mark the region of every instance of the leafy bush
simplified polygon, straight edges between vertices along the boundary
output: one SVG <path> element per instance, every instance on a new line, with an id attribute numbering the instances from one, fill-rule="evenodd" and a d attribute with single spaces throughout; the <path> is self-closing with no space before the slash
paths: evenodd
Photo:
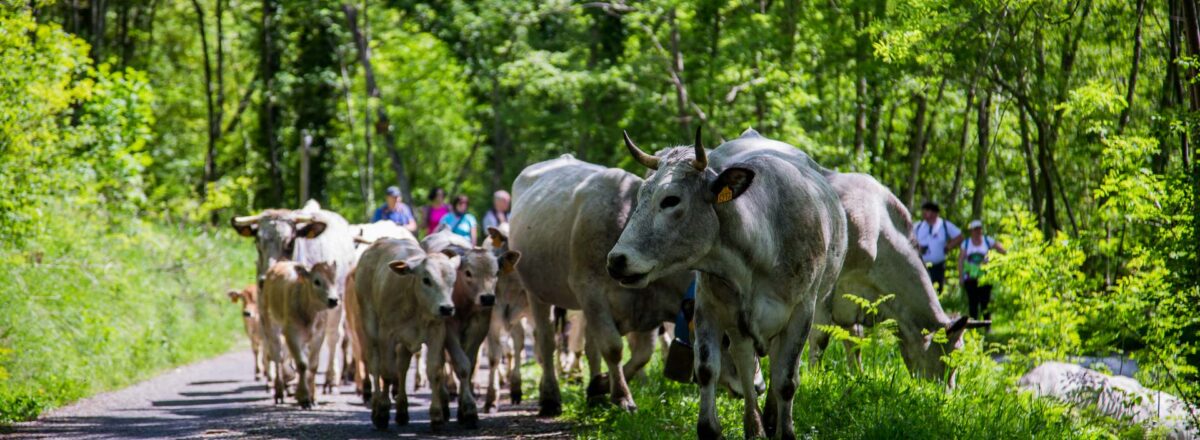
<path id="1" fill-rule="evenodd" d="M 239 314 L 228 303 L 223 289 L 254 279 L 249 262 L 253 260 L 252 250 L 223 230 L 216 232 L 190 227 L 166 227 L 138 221 L 121 223 L 116 232 L 106 233 L 107 226 L 83 209 L 76 216 L 46 216 L 46 234 L 29 239 L 23 249 L 0 248 L 0 363 L 0 424 L 30 419 L 45 410 L 91 394 L 135 382 L 165 368 L 186 363 L 227 350 L 240 338 Z"/>

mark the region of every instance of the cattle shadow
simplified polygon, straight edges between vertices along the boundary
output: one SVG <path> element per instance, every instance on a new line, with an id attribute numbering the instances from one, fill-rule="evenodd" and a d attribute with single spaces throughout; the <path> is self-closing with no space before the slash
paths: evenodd
<path id="1" fill-rule="evenodd" d="M 266 395 L 258 397 L 232 397 L 195 399 L 197 398 L 185 399 L 157 400 L 151 402 L 152 407 L 192 406 L 233 404 L 245 403 L 270 400 L 271 396 Z"/>

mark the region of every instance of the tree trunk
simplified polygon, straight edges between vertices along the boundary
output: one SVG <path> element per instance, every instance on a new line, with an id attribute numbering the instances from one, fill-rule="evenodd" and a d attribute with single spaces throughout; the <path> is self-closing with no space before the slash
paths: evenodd
<path id="1" fill-rule="evenodd" d="M 890 166 L 892 163 L 892 157 L 894 153 L 894 144 L 892 141 L 892 135 L 894 131 L 896 111 L 900 103 L 895 101 L 889 108 L 886 128 L 885 126 L 879 158 L 880 167 L 875 172 L 880 181 L 891 188 L 893 192 L 899 192 L 897 186 L 892 184 L 890 177 Z"/>
<path id="2" fill-rule="evenodd" d="M 364 180 L 367 182 L 365 198 L 365 202 L 368 208 L 372 208 L 376 205 L 374 191 L 374 177 L 375 163 L 371 130 L 370 97 L 369 92 L 364 90 L 365 94 L 364 98 L 363 115 L 363 133 L 366 163 Z M 369 0 L 363 0 L 362 7 L 363 22 L 362 31 L 364 41 L 370 42 Z M 415 209 L 414 200 L 406 199 Z M 369 51 L 369 44 L 366 49 Z"/>
<path id="3" fill-rule="evenodd" d="M 1055 200 L 1055 194 L 1053 182 L 1051 160 L 1049 154 L 1053 144 L 1050 125 L 1042 120 L 1035 118 L 1034 125 L 1037 131 L 1038 163 L 1040 171 L 1039 181 L 1041 185 L 1042 216 L 1044 220 L 1043 231 L 1047 239 L 1052 239 L 1054 232 L 1061 229 L 1057 219 Z"/>
<path id="4" fill-rule="evenodd" d="M 972 107 L 976 105 L 975 102 L 976 89 L 973 83 L 968 89 L 966 104 L 963 115 L 958 154 L 951 193 L 949 197 L 948 204 L 952 213 L 956 212 L 961 192 L 965 163 L 965 159 L 970 130 L 970 116 Z"/>
<path id="5" fill-rule="evenodd" d="M 213 73 L 208 46 L 207 34 L 203 9 L 198 0 L 192 0 L 203 54 L 205 86 L 205 93 L 207 112 L 208 137 L 202 179 L 199 185 L 198 191 L 202 202 L 207 199 L 208 184 L 215 181 L 216 167 L 215 162 L 217 137 L 219 136 L 219 124 L 214 127 L 215 113 Z"/>
<path id="6" fill-rule="evenodd" d="M 395 143 L 395 138 L 388 115 L 386 107 L 382 101 L 370 58 L 369 43 L 359 30 L 357 23 L 357 9 L 352 5 L 347 4 L 342 6 L 351 34 L 354 38 L 356 44 L 360 62 L 363 67 L 368 96 L 381 102 L 376 108 L 376 134 L 381 134 L 384 139 L 384 143 L 390 157 L 397 184 L 400 186 L 404 199 L 412 201 L 410 182 L 400 153 Z"/>
<path id="7" fill-rule="evenodd" d="M 868 24 L 868 16 L 865 10 L 854 10 L 854 18 L 856 35 L 855 50 L 855 112 L 853 152 L 850 162 L 851 169 L 860 171 L 860 164 L 864 159 L 864 155 L 866 139 L 868 112 L 868 93 L 867 66 L 870 56 L 868 50 L 870 43 L 866 28 Z"/>
<path id="8" fill-rule="evenodd" d="M 301 142 L 299 150 L 300 155 L 299 176 L 298 189 L 299 187 L 299 205 L 304 205 L 310 198 L 311 168 L 312 142 L 312 135 L 306 132 L 302 132 L 301 137 Z"/>
<path id="9" fill-rule="evenodd" d="M 977 133 L 977 152 L 976 171 L 971 213 L 971 219 L 982 219 L 987 183 L 987 169 L 990 153 L 990 109 L 992 94 L 985 90 L 978 104 Z"/>
<path id="10" fill-rule="evenodd" d="M 1138 0 L 1136 8 L 1137 17 L 1133 37 L 1133 44 L 1132 59 L 1126 93 L 1126 107 L 1121 111 L 1118 122 L 1117 133 L 1118 135 L 1122 134 L 1129 121 L 1134 103 L 1139 64 L 1142 45 L 1142 25 L 1146 0 Z"/>
<path id="11" fill-rule="evenodd" d="M 276 19 L 281 15 L 278 0 L 262 0 L 260 36 L 259 77 L 262 82 L 262 90 L 260 100 L 258 132 L 260 145 L 266 148 L 268 172 L 271 183 L 263 192 L 264 206 L 282 207 L 284 202 L 284 184 L 278 140 L 277 125 L 281 118 L 281 110 L 275 95 L 277 91 L 275 85 L 276 74 L 280 69 L 281 62 L 277 47 L 282 39 L 276 26 Z"/>
<path id="12" fill-rule="evenodd" d="M 1030 212 L 1035 216 L 1039 224 L 1039 228 L 1043 228 L 1044 221 L 1040 211 L 1041 203 L 1034 153 L 1031 138 L 1031 134 L 1026 113 L 1023 108 L 1018 107 L 1019 124 L 1021 144 L 1025 163 L 1030 192 L 1029 205 Z"/>
<path id="13" fill-rule="evenodd" d="M 915 210 L 914 199 L 924 151 L 923 150 L 925 134 L 925 122 L 928 105 L 927 98 L 919 92 L 912 96 L 915 108 L 910 126 L 912 131 L 909 140 L 909 178 L 903 194 L 903 201 L 911 210 Z"/>
<path id="14" fill-rule="evenodd" d="M 666 18 L 670 31 L 669 47 L 670 47 L 672 75 L 676 84 L 677 115 L 679 122 L 683 139 L 687 139 L 691 131 L 690 121 L 691 119 L 688 105 L 690 101 L 687 90 L 684 85 L 683 74 L 685 68 L 684 61 L 680 46 L 680 35 L 676 17 L 676 9 L 672 8 L 667 11 Z"/>

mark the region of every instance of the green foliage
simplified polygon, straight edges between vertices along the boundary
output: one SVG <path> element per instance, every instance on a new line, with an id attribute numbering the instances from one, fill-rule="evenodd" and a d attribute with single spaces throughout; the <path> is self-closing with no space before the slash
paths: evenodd
<path id="1" fill-rule="evenodd" d="M 181 365 L 228 350 L 240 339 L 240 315 L 229 304 L 223 290 L 252 279 L 253 250 L 227 231 L 212 232 L 192 227 L 167 227 L 136 221 L 124 222 L 110 233 L 97 216 L 80 209 L 77 215 L 46 217 L 45 233 L 31 239 L 21 248 L 4 247 L 0 253 L 0 333 L 0 424 L 31 419 L 43 411 L 94 393 L 132 383 L 172 366 Z"/>

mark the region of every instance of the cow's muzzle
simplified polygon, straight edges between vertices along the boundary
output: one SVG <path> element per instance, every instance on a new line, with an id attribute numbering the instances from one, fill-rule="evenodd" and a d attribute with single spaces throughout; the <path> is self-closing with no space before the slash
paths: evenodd
<path id="1" fill-rule="evenodd" d="M 627 266 L 628 258 L 623 254 L 610 254 L 606 267 L 608 274 L 613 278 L 617 280 L 622 284 L 627 285 L 638 285 L 648 274 L 627 273 L 628 268 Z"/>
<path id="2" fill-rule="evenodd" d="M 328 307 L 332 309 L 333 308 L 337 307 L 340 301 L 336 298 L 328 298 L 327 303 Z"/>
<path id="3" fill-rule="evenodd" d="M 440 316 L 445 317 L 449 317 L 453 315 L 455 310 L 454 306 L 450 306 L 442 305 L 444 306 L 439 306 L 438 311 Z"/>
<path id="4" fill-rule="evenodd" d="M 480 304 L 483 306 L 494 306 L 497 297 L 493 294 L 487 294 L 480 297 Z"/>

